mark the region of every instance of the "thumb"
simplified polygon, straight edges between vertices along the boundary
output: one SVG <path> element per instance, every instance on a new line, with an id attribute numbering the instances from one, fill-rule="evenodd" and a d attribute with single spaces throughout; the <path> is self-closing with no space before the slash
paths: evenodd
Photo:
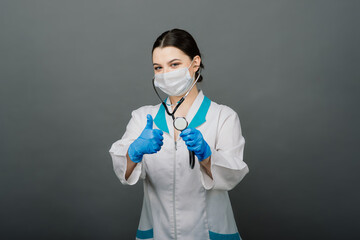
<path id="1" fill-rule="evenodd" d="M 147 114 L 147 123 L 145 128 L 148 129 L 152 129 L 153 127 L 153 119 L 151 115 L 149 114 Z"/>

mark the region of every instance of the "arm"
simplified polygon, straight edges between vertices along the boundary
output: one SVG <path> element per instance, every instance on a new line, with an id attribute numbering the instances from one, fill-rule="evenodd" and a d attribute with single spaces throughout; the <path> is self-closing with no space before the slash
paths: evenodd
<path id="1" fill-rule="evenodd" d="M 112 159 L 114 171 L 117 176 L 123 185 L 132 185 L 136 183 L 141 178 L 146 178 L 145 170 L 143 168 L 143 163 L 133 163 L 128 156 L 128 148 L 136 139 L 140 135 L 142 128 L 138 115 L 139 115 L 136 110 L 131 113 L 131 118 L 121 139 L 113 143 L 109 151 Z"/>
<path id="2" fill-rule="evenodd" d="M 128 154 L 128 151 L 126 155 L 127 161 L 127 167 L 125 175 L 125 179 L 128 180 L 129 177 L 133 171 L 137 164 L 138 163 L 134 163 L 133 160 L 132 162 Z"/>
<path id="3" fill-rule="evenodd" d="M 211 156 L 207 158 L 200 162 L 200 165 L 209 177 L 213 180 L 211 170 Z"/>
<path id="4" fill-rule="evenodd" d="M 205 189 L 231 190 L 240 182 L 249 171 L 247 164 L 243 160 L 243 155 L 245 143 L 245 140 L 242 134 L 240 122 L 238 115 L 233 110 L 228 107 L 225 107 L 220 114 L 219 123 L 215 145 L 210 147 L 212 153 L 209 161 L 204 163 L 200 169 L 202 174 L 202 182 Z"/>
<path id="5" fill-rule="evenodd" d="M 143 178 L 145 178 L 145 172 L 142 166 L 143 154 L 151 154 L 155 153 L 160 150 L 163 143 L 162 131 L 157 129 L 153 129 L 153 120 L 150 114 L 147 115 L 147 123 L 145 127 L 139 136 L 137 132 L 139 128 L 136 123 L 135 116 L 138 115 L 133 112 L 132 117 L 128 125 L 125 133 L 121 140 L 115 142 L 109 151 L 113 159 L 114 167 L 115 172 L 123 184 L 133 185 L 137 182 L 139 178 L 141 173 L 143 173 Z"/>

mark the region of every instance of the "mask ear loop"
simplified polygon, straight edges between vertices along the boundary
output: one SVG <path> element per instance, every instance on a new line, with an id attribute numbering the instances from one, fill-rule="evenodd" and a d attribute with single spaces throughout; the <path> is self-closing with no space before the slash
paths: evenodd
<path id="1" fill-rule="evenodd" d="M 186 98 L 188 94 L 189 94 L 191 90 L 197 82 L 201 74 L 201 68 L 199 68 L 199 72 L 198 76 L 194 82 L 191 87 L 188 91 L 184 96 L 183 98 Z"/>
<path id="2" fill-rule="evenodd" d="M 191 66 L 194 60 L 194 58 L 193 58 L 188 68 L 188 70 Z"/>

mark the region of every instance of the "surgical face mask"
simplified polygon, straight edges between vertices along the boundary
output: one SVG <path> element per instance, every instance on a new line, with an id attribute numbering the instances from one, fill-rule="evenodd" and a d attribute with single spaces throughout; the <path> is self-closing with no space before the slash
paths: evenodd
<path id="1" fill-rule="evenodd" d="M 193 62 L 194 61 L 192 61 L 189 67 L 181 68 L 170 72 L 164 73 L 155 74 L 154 79 L 155 77 L 154 82 L 155 86 L 159 88 L 165 93 L 170 96 L 180 96 L 186 93 L 192 86 L 193 80 L 194 78 L 190 76 L 190 73 L 188 69 L 189 69 Z"/>

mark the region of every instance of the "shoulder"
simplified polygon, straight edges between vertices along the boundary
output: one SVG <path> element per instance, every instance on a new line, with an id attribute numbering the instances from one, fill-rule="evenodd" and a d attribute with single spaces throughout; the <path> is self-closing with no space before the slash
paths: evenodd
<path id="1" fill-rule="evenodd" d="M 211 105 L 210 108 L 215 115 L 216 113 L 219 117 L 219 119 L 223 119 L 224 120 L 230 117 L 234 118 L 238 118 L 238 115 L 236 111 L 232 108 L 226 105 L 215 103 L 217 102 L 211 101 Z"/>
<path id="2" fill-rule="evenodd" d="M 222 132 L 226 134 L 235 134 L 240 133 L 241 135 L 241 125 L 239 117 L 236 111 L 232 108 L 226 105 L 217 103 L 212 101 L 211 104 L 211 108 L 212 108 L 210 117 L 216 121 L 217 125 L 218 133 Z"/>
<path id="3" fill-rule="evenodd" d="M 131 116 L 137 118 L 141 118 L 145 117 L 146 120 L 146 115 L 149 114 L 154 118 L 159 109 L 160 105 L 161 104 L 156 104 L 158 105 L 148 105 L 142 106 L 132 111 Z"/>

